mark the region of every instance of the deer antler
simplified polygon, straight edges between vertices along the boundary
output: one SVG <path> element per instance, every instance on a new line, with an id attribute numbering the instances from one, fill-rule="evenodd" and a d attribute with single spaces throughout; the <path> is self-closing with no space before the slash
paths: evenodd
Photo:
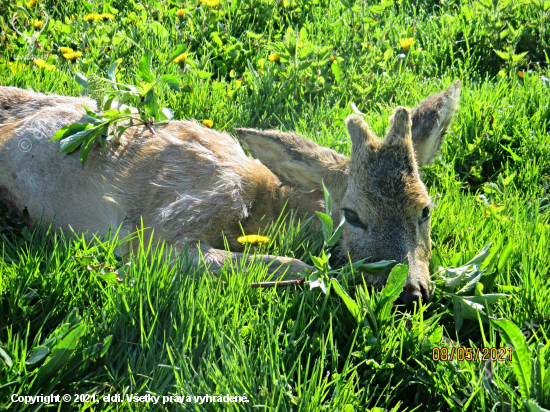
<path id="1" fill-rule="evenodd" d="M 15 20 L 18 16 L 18 14 L 17 12 L 13 14 L 11 24 L 12 27 L 20 36 L 25 37 L 29 37 L 24 34 L 18 31 L 16 27 L 15 26 Z"/>
<path id="2" fill-rule="evenodd" d="M 43 30 L 47 27 L 49 20 L 49 16 L 48 14 L 44 12 L 45 16 L 45 21 L 43 25 L 41 30 L 40 30 L 36 36 L 37 37 L 39 37 Z"/>
<path id="3" fill-rule="evenodd" d="M 31 36 L 26 35 L 25 33 L 20 33 L 15 26 L 15 21 L 18 16 L 17 12 L 13 15 L 11 23 L 12 28 L 21 36 L 24 37 L 27 42 L 31 43 L 35 41 L 40 35 L 47 26 L 49 21 L 49 16 L 48 14 L 44 12 L 46 18 L 41 30 L 37 33 L 35 33 Z"/>

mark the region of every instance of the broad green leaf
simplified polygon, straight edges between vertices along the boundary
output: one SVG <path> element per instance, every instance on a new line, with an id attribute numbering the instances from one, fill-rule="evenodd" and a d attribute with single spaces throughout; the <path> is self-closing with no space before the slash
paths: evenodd
<path id="1" fill-rule="evenodd" d="M 330 240 L 332 236 L 333 230 L 333 223 L 332 218 L 328 215 L 324 213 L 316 211 L 317 216 L 318 216 L 321 221 L 322 225 L 322 230 L 324 239 L 327 244 Z"/>
<path id="2" fill-rule="evenodd" d="M 30 354 L 25 364 L 29 366 L 39 362 L 47 356 L 50 352 L 50 348 L 49 348 L 45 346 L 38 346 L 33 349 Z"/>
<path id="3" fill-rule="evenodd" d="M 513 54 L 512 59 L 513 62 L 517 62 L 521 60 L 527 53 L 528 52 L 524 52 L 518 55 Z"/>
<path id="4" fill-rule="evenodd" d="M 298 70 L 301 71 L 308 69 L 314 63 L 310 61 L 304 61 L 306 62 L 301 62 L 298 67 Z"/>
<path id="5" fill-rule="evenodd" d="M 77 256 L 75 254 L 74 258 L 83 266 L 87 266 L 93 264 L 94 264 L 95 260 L 93 255 L 89 255 Z"/>
<path id="6" fill-rule="evenodd" d="M 86 113 L 83 117 L 84 120 L 89 124 L 96 126 L 99 124 L 103 123 L 105 119 L 101 118 L 97 116 L 91 116 L 87 114 Z"/>
<path id="7" fill-rule="evenodd" d="M 158 120 L 158 113 L 159 109 L 160 109 L 155 91 L 151 88 L 147 93 L 145 96 L 144 103 L 144 107 L 149 116 L 153 117 L 156 120 Z"/>
<path id="8" fill-rule="evenodd" d="M 497 285 L 497 287 L 499 290 L 500 291 L 506 293 L 516 294 L 521 292 L 521 288 L 516 286 L 504 285 Z"/>
<path id="9" fill-rule="evenodd" d="M 117 273 L 115 272 L 107 272 L 103 274 L 98 274 L 97 277 L 104 281 L 108 283 L 116 284 L 118 279 Z"/>
<path id="10" fill-rule="evenodd" d="M 202 80 L 210 78 L 213 74 L 214 73 L 209 72 L 201 71 L 203 70 L 198 70 L 194 73 Z"/>
<path id="11" fill-rule="evenodd" d="M 117 107 L 117 110 L 120 110 L 121 106 L 127 102 L 132 96 L 130 92 L 124 92 L 123 94 L 119 95 Z"/>
<path id="12" fill-rule="evenodd" d="M 382 260 L 382 261 L 371 263 L 355 265 L 357 264 L 353 264 L 354 270 L 361 271 L 365 271 L 371 274 L 378 274 L 382 272 L 386 269 L 394 265 L 395 265 L 396 261 L 392 260 Z"/>
<path id="13" fill-rule="evenodd" d="M 169 37 L 169 33 L 163 25 L 157 21 L 153 21 L 151 24 L 151 28 L 154 35 L 162 39 L 165 39 Z"/>
<path id="14" fill-rule="evenodd" d="M 261 38 L 264 35 L 262 34 L 256 34 L 250 31 L 246 31 L 247 36 L 252 38 L 257 39 Z"/>
<path id="15" fill-rule="evenodd" d="M 88 88 L 89 86 L 89 84 L 87 78 L 81 73 L 76 73 L 75 78 L 76 82 L 82 87 L 84 88 Z"/>
<path id="16" fill-rule="evenodd" d="M 1 346 L 0 349 L 0 357 L 4 362 L 8 368 L 11 368 L 13 362 L 11 358 L 7 353 Z"/>
<path id="17" fill-rule="evenodd" d="M 170 88 L 176 91 L 181 92 L 179 82 L 175 76 L 169 74 L 165 74 L 161 76 L 161 80 L 167 84 Z"/>
<path id="18" fill-rule="evenodd" d="M 219 90 L 224 88 L 227 87 L 227 84 L 221 82 L 217 82 L 217 81 L 212 83 L 212 87 L 211 85 L 213 91 Z"/>
<path id="19" fill-rule="evenodd" d="M 550 387 L 546 388 L 546 390 L 544 386 L 545 376 L 547 372 L 545 366 L 545 361 L 546 353 L 550 347 L 550 344 L 544 345 L 543 343 L 539 343 L 536 348 L 537 355 L 533 366 L 534 368 L 534 373 L 532 377 L 534 381 L 532 383 L 534 387 L 532 391 L 535 395 L 535 398 L 542 401 L 547 398 L 546 393 L 550 391 Z"/>
<path id="20" fill-rule="evenodd" d="M 61 140 L 60 147 L 60 153 L 71 153 L 79 147 L 84 143 L 91 139 L 101 131 L 102 127 L 101 125 L 99 126 L 95 126 L 91 128 L 78 132 L 71 136 Z"/>
<path id="21" fill-rule="evenodd" d="M 386 284 L 382 290 L 381 295 L 385 298 L 383 300 L 391 303 L 398 299 L 403 290 L 408 274 L 409 267 L 407 263 L 403 263 L 395 266 L 390 273 Z"/>
<path id="22" fill-rule="evenodd" d="M 499 145 L 511 155 L 514 162 L 522 163 L 522 158 L 519 156 L 509 148 L 506 147 L 499 143 Z"/>
<path id="23" fill-rule="evenodd" d="M 114 60 L 111 64 L 108 69 L 108 77 L 112 82 L 116 82 L 116 70 L 119 65 L 122 61 L 123 60 L 119 58 L 119 59 Z M 115 87 L 116 89 L 116 85 L 114 85 Z"/>
<path id="24" fill-rule="evenodd" d="M 84 334 L 86 330 L 86 325 L 78 325 L 70 330 L 65 336 L 54 344 L 51 354 L 46 363 L 40 367 L 37 378 L 39 383 L 49 379 L 59 372 L 66 365 L 77 346 L 80 339 Z"/>
<path id="25" fill-rule="evenodd" d="M 479 317 L 483 323 L 488 323 L 488 316 L 484 311 L 485 307 L 483 305 L 470 300 L 466 300 L 461 296 L 453 295 L 453 305 L 458 304 L 460 308 L 460 315 L 462 319 L 477 320 Z M 454 307 L 455 311 L 458 308 Z M 456 326 L 456 319 L 455 324 Z"/>
<path id="26" fill-rule="evenodd" d="M 340 1 L 346 8 L 350 9 L 352 7 L 352 3 L 349 2 L 345 0 L 340 0 Z"/>
<path id="27" fill-rule="evenodd" d="M 65 138 L 69 136 L 73 135 L 76 133 L 93 127 L 92 125 L 86 124 L 73 123 L 73 124 L 66 126 L 63 127 L 56 132 L 56 134 L 48 141 L 53 141 L 53 140 Z"/>
<path id="28" fill-rule="evenodd" d="M 109 111 L 111 108 L 113 102 L 115 98 L 115 95 L 111 95 L 106 101 L 103 108 L 104 111 Z"/>
<path id="29" fill-rule="evenodd" d="M 531 381 L 531 360 L 530 358 L 531 352 L 527 344 L 525 336 L 521 332 L 520 328 L 510 321 L 506 319 L 497 319 L 491 318 L 491 323 L 495 329 L 499 331 L 502 338 L 506 344 L 510 345 L 515 349 L 512 353 L 512 363 L 514 372 L 519 384 L 519 389 L 522 397 L 526 399 L 531 397 L 530 391 Z"/>
<path id="30" fill-rule="evenodd" d="M 474 264 L 481 265 L 490 254 L 490 253 L 493 243 L 491 242 L 483 247 L 482 249 L 477 255 L 464 265 L 465 266 L 469 266 Z"/>
<path id="31" fill-rule="evenodd" d="M 212 41 L 219 47 L 217 48 L 221 48 L 223 47 L 223 43 L 221 39 L 216 35 L 215 34 L 212 38 Z"/>
<path id="32" fill-rule="evenodd" d="M 165 118 L 163 120 L 169 121 L 173 119 L 174 117 L 174 112 L 173 110 L 169 108 L 163 107 L 160 112 L 161 116 L 161 117 Z"/>
<path id="33" fill-rule="evenodd" d="M 299 41 L 305 43 L 307 40 L 307 30 L 305 26 L 303 26 L 300 30 Z"/>
<path id="34" fill-rule="evenodd" d="M 111 335 L 109 335 L 104 339 L 102 349 L 100 353 L 99 357 L 103 357 L 107 352 L 112 342 L 113 336 Z"/>
<path id="35" fill-rule="evenodd" d="M 80 159 L 82 164 L 82 168 L 84 168 L 85 163 L 87 159 L 89 153 L 95 142 L 95 140 L 92 136 L 86 143 L 85 141 L 80 148 Z M 96 137 L 99 136 L 108 129 L 108 124 L 104 125 L 101 129 L 97 131 L 96 136 Z"/>
<path id="36" fill-rule="evenodd" d="M 177 47 L 172 54 L 168 59 L 166 62 L 166 64 L 168 64 L 172 62 L 175 58 L 184 53 L 187 48 L 187 45 L 184 44 Z"/>
<path id="37" fill-rule="evenodd" d="M 472 272 L 472 274 L 464 278 L 468 281 L 467 282 L 461 289 L 456 292 L 457 294 L 466 293 L 475 288 L 476 284 L 480 281 L 484 272 L 485 271 L 479 271 L 475 270 L 477 271 Z"/>
<path id="38" fill-rule="evenodd" d="M 150 83 L 154 82 L 154 77 L 152 73 L 152 60 L 153 54 L 151 50 L 146 50 L 144 54 L 141 58 L 138 67 L 137 74 L 140 79 L 146 82 Z"/>
<path id="39" fill-rule="evenodd" d="M 335 77 L 337 83 L 340 83 L 343 73 L 342 71 L 336 62 L 335 60 L 331 65 L 331 69 Z"/>
<path id="40" fill-rule="evenodd" d="M 355 319 L 359 322 L 360 320 L 360 309 L 356 302 L 345 292 L 340 284 L 337 279 L 333 278 L 331 280 L 332 286 L 335 291 L 340 297 L 344 302 L 346 306 Z"/>
<path id="41" fill-rule="evenodd" d="M 492 304 L 498 301 L 511 297 L 512 296 L 502 293 L 496 293 L 492 294 L 485 294 L 482 296 L 462 296 L 463 299 L 466 300 L 476 303 L 484 305 L 486 301 L 488 305 L 489 304 Z"/>
<path id="42" fill-rule="evenodd" d="M 504 60 L 509 60 L 510 56 L 510 54 L 506 52 L 495 50 L 494 50 L 496 54 Z"/>
<path id="43" fill-rule="evenodd" d="M 436 345 L 440 343 L 443 337 L 443 327 L 441 326 L 436 326 L 431 332 L 428 336 L 428 338 L 432 343 Z"/>
<path id="44" fill-rule="evenodd" d="M 536 400 L 532 399 L 529 399 L 524 402 L 524 405 L 528 412 L 550 412 L 550 410 L 544 408 L 539 405 Z"/>
<path id="45" fill-rule="evenodd" d="M 127 263 L 117 270 L 116 272 L 118 276 L 119 280 L 123 280 L 126 278 L 127 274 L 131 267 L 132 266 L 132 262 L 127 262 Z"/>
<path id="46" fill-rule="evenodd" d="M 311 258 L 313 262 L 315 267 L 320 270 L 323 270 L 324 266 L 324 263 L 322 259 L 318 257 L 311 255 Z"/>
<path id="47" fill-rule="evenodd" d="M 381 14 L 384 12 L 385 8 L 384 6 L 380 5 L 374 5 L 369 7 L 370 12 L 374 14 Z"/>
<path id="48" fill-rule="evenodd" d="M 335 245 L 340 239 L 343 234 L 343 233 L 345 226 L 345 218 L 342 214 L 341 220 L 337 228 L 334 232 L 334 233 L 330 239 L 327 243 L 328 246 L 331 247 Z"/>
<path id="49" fill-rule="evenodd" d="M 110 345 L 112 339 L 112 335 L 109 335 L 104 341 L 103 343 L 98 343 L 87 348 L 73 355 L 70 361 L 64 371 L 62 378 L 66 381 L 72 381 L 77 375 L 83 371 L 89 361 L 94 361 L 102 357 L 107 351 Z"/>

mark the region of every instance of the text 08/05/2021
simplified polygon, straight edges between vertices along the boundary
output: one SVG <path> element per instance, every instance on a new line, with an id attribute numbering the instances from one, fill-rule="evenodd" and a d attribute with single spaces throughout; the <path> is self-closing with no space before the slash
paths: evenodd
<path id="1" fill-rule="evenodd" d="M 504 347 L 498 348 L 494 347 L 478 348 L 453 347 L 449 348 L 445 347 L 434 347 L 432 350 L 432 360 L 437 361 L 450 361 L 454 360 L 461 361 L 472 361 L 476 360 L 487 361 L 491 360 L 494 361 L 512 361 L 512 348 Z"/>

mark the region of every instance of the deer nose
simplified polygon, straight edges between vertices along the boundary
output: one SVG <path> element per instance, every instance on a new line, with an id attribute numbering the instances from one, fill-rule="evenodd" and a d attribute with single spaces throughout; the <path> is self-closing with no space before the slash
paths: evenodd
<path id="1" fill-rule="evenodd" d="M 419 306 L 419 300 L 422 300 L 425 304 L 422 294 L 418 291 L 407 292 L 403 291 L 395 303 L 395 304 L 405 306 L 406 311 L 414 311 L 415 302 L 417 307 Z"/>

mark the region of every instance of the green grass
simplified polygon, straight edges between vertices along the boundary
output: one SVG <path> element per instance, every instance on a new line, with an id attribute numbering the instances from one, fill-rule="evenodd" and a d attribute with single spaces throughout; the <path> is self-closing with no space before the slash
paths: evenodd
<path id="1" fill-rule="evenodd" d="M 129 83 L 144 50 L 153 49 L 155 67 L 167 59 L 178 45 L 187 44 L 190 55 L 184 72 L 172 63 L 166 69 L 193 91 L 178 94 L 160 85 L 160 103 L 173 109 L 178 119 L 214 120 L 214 129 L 232 131 L 233 127 L 276 127 L 297 132 L 347 155 L 352 147 L 343 122 L 354 101 L 378 136 L 383 136 L 395 105 L 410 106 L 459 79 L 463 82 L 461 105 L 438 159 L 422 171 L 431 196 L 442 195 L 432 215 L 433 269 L 463 265 L 491 241 L 502 255 L 507 249 L 511 254 L 487 274 L 495 277 L 491 292 L 511 295 L 485 308 L 488 315 L 509 320 L 521 329 L 536 361 L 550 363 L 550 351 L 534 354 L 547 346 L 550 323 L 550 214 L 548 190 L 550 185 L 550 90 L 549 85 L 550 3 L 542 1 L 412 2 L 262 1 L 223 1 L 214 9 L 191 2 L 157 2 L 112 1 L 101 10 L 82 0 L 59 2 L 45 0 L 28 9 L 30 16 L 18 19 L 19 31 L 43 10 L 53 19 L 38 39 L 41 49 L 30 49 L 8 24 L 17 8 L 13 2 L 0 4 L 0 84 L 68 95 L 81 95 L 74 73 L 105 75 L 114 59 L 123 58 L 117 79 Z M 37 411 L 41 406 L 11 403 L 10 395 L 96 394 L 98 404 L 64 404 L 61 409 L 114 411 L 161 410 L 380 411 L 549 410 L 550 369 L 539 395 L 523 393 L 518 349 L 513 362 L 499 362 L 491 381 L 483 378 L 485 361 L 433 361 L 431 348 L 447 346 L 446 337 L 463 347 L 499 347 L 509 340 L 494 324 L 466 318 L 457 332 L 454 303 L 449 291 L 439 287 L 429 305 L 414 314 L 386 313 L 380 294 L 361 287 L 348 292 L 369 314 L 357 321 L 334 291 L 250 289 L 248 283 L 266 279 L 266 268 L 256 265 L 246 273 L 239 267 L 227 268 L 227 285 L 200 270 L 184 273 L 179 266 L 170 268 L 154 245 L 143 245 L 121 283 L 84 266 L 75 257 L 90 256 L 91 261 L 119 268 L 115 241 L 88 243 L 70 234 L 32 233 L 3 209 L 0 218 L 0 409 Z M 306 225 L 299 228 L 275 227 L 274 242 L 260 250 L 306 259 L 320 254 L 322 235 Z M 196 403 L 172 404 L 127 403 L 124 394 L 165 396 L 246 395 L 249 403 Z M 114 13 L 113 20 L 91 23 L 65 21 L 70 15 L 83 16 L 92 12 Z M 84 53 L 73 65 L 63 60 L 57 46 L 69 46 Z M 39 54 L 58 70 L 54 73 L 36 67 L 29 56 Z M 405 53 L 398 40 L 412 36 L 417 42 Z M 102 396 L 120 394 L 122 403 L 106 403 Z M 189 10 L 181 23 L 175 13 L 178 8 Z M 267 60 L 275 52 L 283 59 L 279 64 Z M 541 409 L 523 402 L 536 397 Z"/>

